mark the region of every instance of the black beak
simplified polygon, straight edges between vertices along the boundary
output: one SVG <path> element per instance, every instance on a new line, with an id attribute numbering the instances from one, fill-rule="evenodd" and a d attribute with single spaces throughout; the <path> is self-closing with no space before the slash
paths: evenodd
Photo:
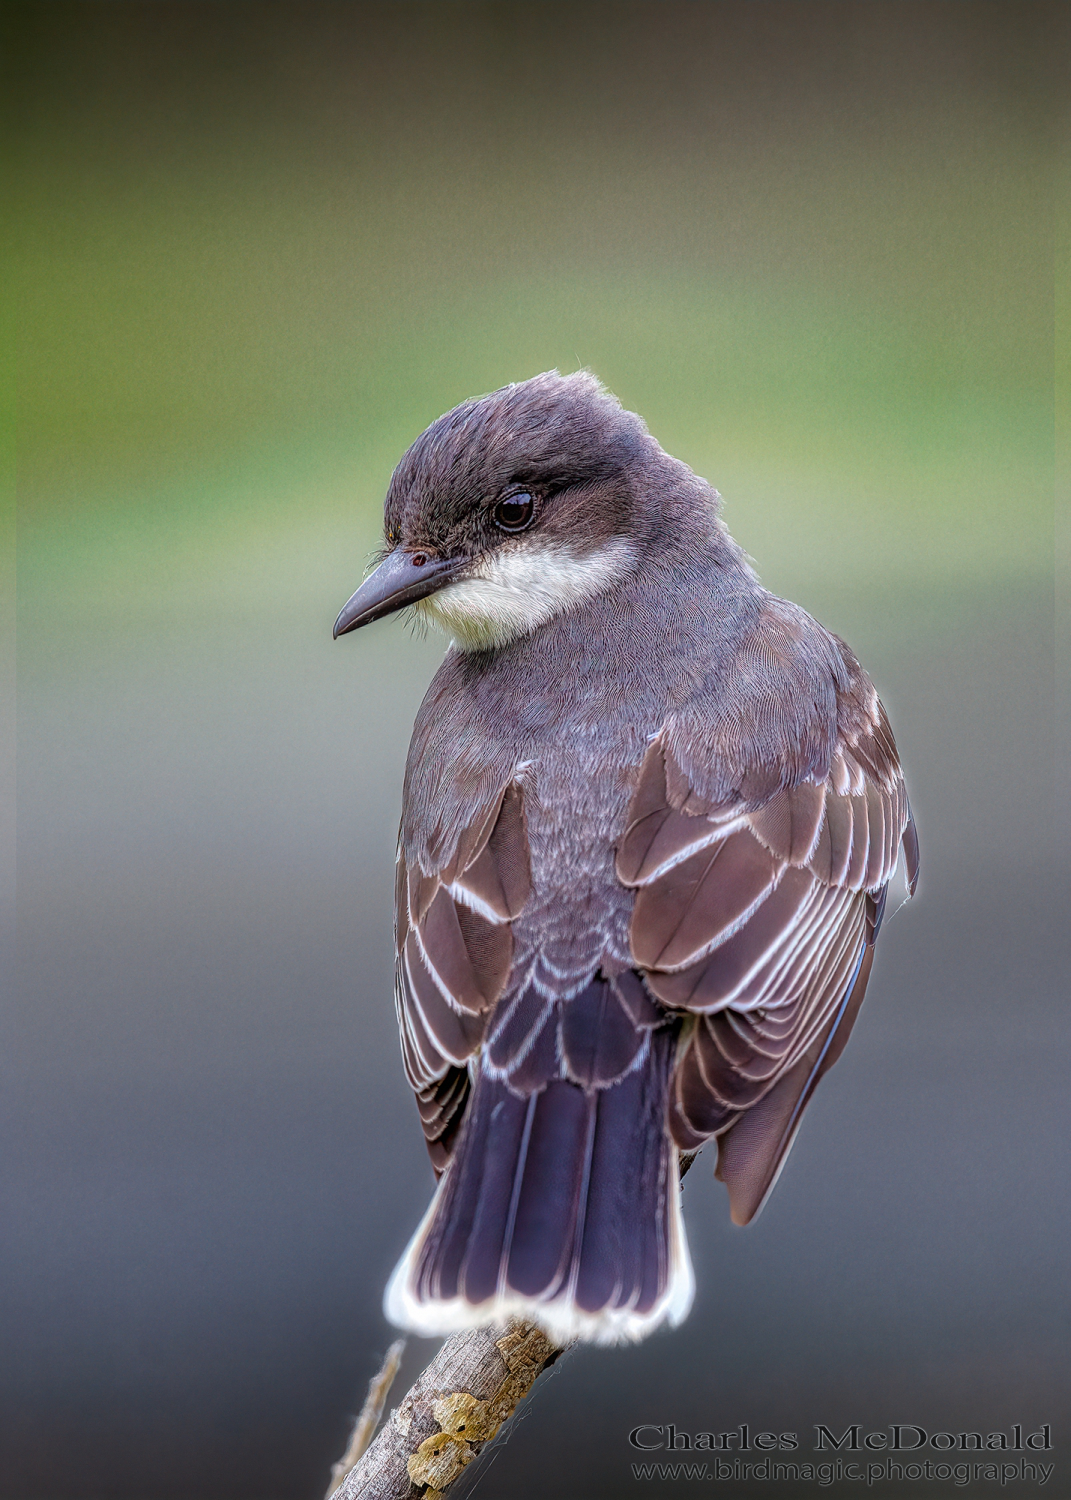
<path id="1" fill-rule="evenodd" d="M 336 620 L 333 631 L 334 638 L 381 618 L 436 591 L 447 583 L 460 567 L 462 559 L 440 559 L 421 552 L 407 552 L 397 548 L 386 557 L 350 598 Z"/>

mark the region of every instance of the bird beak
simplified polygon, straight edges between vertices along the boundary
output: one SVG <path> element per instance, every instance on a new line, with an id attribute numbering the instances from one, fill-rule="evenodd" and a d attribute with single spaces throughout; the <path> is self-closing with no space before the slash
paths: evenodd
<path id="1" fill-rule="evenodd" d="M 441 559 L 422 552 L 407 552 L 399 548 L 388 555 L 350 598 L 336 620 L 333 631 L 334 638 L 381 618 L 434 592 L 445 585 L 458 570 L 463 559 Z"/>

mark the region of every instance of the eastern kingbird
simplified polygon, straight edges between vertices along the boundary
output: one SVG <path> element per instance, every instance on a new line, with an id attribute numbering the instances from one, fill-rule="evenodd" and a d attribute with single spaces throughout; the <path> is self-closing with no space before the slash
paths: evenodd
<path id="1" fill-rule="evenodd" d="M 773 1186 L 817 1082 L 843 1050 L 864 994 L 889 882 L 901 859 L 909 891 L 917 883 L 918 847 L 892 731 L 873 686 L 847 644 L 762 586 L 718 515 L 718 494 L 659 444 L 591 375 L 550 372 L 465 403 L 438 419 L 409 449 L 394 472 L 385 502 L 386 555 L 338 615 L 336 637 L 410 604 L 453 640 L 417 715 L 405 776 L 396 883 L 397 1004 L 404 1061 L 439 1181 L 434 1199 L 386 1289 L 388 1318 L 425 1336 L 521 1314 L 560 1341 L 624 1342 L 687 1315 L 695 1287 L 680 1209 L 680 1163 L 713 1138 L 734 1222 L 750 1222 Z"/>

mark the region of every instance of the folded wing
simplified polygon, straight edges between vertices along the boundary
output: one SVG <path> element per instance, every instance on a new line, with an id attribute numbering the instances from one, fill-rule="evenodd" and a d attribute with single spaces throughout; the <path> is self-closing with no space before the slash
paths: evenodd
<path id="1" fill-rule="evenodd" d="M 521 788 L 512 783 L 463 834 L 449 865 L 433 874 L 410 868 L 399 851 L 396 886 L 396 999 L 406 1075 L 417 1096 L 418 1108 L 432 1161 L 440 1172 L 447 1164 L 469 1095 L 468 1060 L 481 1046 L 489 1015 L 506 985 L 512 957 L 511 920 L 522 908 L 530 890 L 530 867 Z"/>
<path id="2" fill-rule="evenodd" d="M 895 745 L 883 708 L 872 693 L 865 711 L 837 740 L 826 777 L 777 788 L 759 798 L 706 802 L 687 782 L 665 732 L 653 742 L 644 762 L 616 862 L 620 880 L 637 891 L 630 932 L 633 955 L 652 994 L 666 1006 L 689 1015 L 671 1089 L 669 1129 L 681 1150 L 694 1150 L 711 1137 L 719 1136 L 718 1175 L 727 1183 L 733 1219 L 745 1224 L 758 1212 L 787 1155 L 804 1109 L 819 1079 L 843 1049 L 863 996 L 889 881 L 902 851 L 911 892 L 918 877 L 917 843 Z"/>

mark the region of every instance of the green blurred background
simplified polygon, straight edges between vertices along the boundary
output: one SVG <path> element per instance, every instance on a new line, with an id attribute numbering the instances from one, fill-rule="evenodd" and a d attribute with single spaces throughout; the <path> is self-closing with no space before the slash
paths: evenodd
<path id="1" fill-rule="evenodd" d="M 1053 775 L 1053 148 L 1065 8 L 955 0 L 321 4 L 41 4 L 10 7 L 18 297 L 19 956 L 9 1123 L 12 1217 L 5 1497 L 317 1494 L 386 1332 L 378 1292 L 431 1186 L 397 1056 L 390 999 L 390 865 L 407 728 L 442 647 L 391 625 L 333 646 L 331 620 L 363 573 L 392 466 L 427 422 L 463 398 L 547 368 L 591 367 L 673 453 L 711 480 L 763 579 L 852 640 L 890 705 L 919 817 L 925 869 L 920 905 L 890 924 L 865 1017 L 760 1226 L 737 1236 L 706 1173 L 688 1180 L 701 1299 L 685 1330 L 627 1354 L 575 1356 L 480 1482 L 480 1493 L 609 1495 L 628 1482 L 626 1431 L 638 1420 L 788 1426 L 824 1421 L 1053 1422 L 1068 1328 L 1055 1247 L 1068 1215 L 1056 1192 L 1066 854 Z"/>

